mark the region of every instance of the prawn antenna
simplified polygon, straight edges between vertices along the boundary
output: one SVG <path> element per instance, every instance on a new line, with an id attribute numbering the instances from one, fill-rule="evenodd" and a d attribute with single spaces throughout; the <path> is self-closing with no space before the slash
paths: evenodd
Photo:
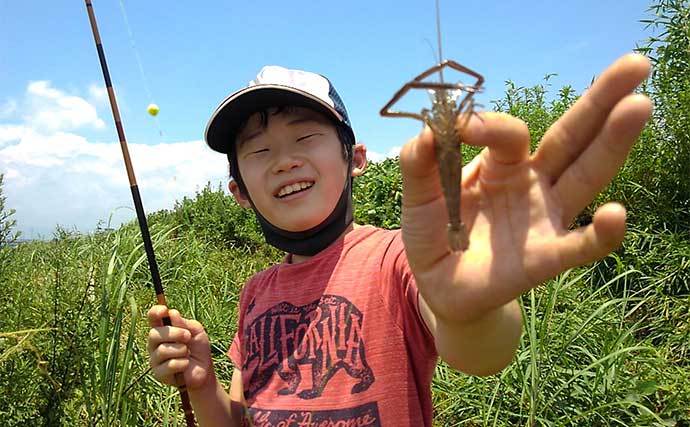
<path id="1" fill-rule="evenodd" d="M 424 38 L 424 40 L 427 44 L 430 50 L 432 58 L 434 58 L 434 59 L 436 63 L 440 63 L 441 59 L 437 56 L 437 53 L 433 46 L 431 42 L 428 38 Z"/>
<path id="2" fill-rule="evenodd" d="M 442 48 L 441 35 L 440 12 L 439 0 L 435 0 L 436 12 L 436 24 L 437 34 L 438 56 L 438 63 L 440 64 L 443 60 Z M 443 73 L 442 67 L 439 71 L 440 83 L 444 84 Z"/>

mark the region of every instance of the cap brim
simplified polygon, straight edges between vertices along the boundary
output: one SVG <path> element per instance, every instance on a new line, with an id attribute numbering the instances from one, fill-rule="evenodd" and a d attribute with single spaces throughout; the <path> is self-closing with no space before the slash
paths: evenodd
<path id="1" fill-rule="evenodd" d="M 288 86 L 272 85 L 259 85 L 246 88 L 231 95 L 219 105 L 208 122 L 205 132 L 205 139 L 210 148 L 216 151 L 227 154 L 232 148 L 239 127 L 246 118 L 253 113 L 267 108 L 288 105 L 305 107 L 321 111 L 339 122 L 343 121 L 342 116 L 331 106 L 310 94 Z"/>

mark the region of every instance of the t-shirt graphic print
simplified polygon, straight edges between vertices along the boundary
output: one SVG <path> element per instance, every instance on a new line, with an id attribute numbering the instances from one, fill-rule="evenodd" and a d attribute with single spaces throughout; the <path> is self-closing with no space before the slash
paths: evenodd
<path id="1" fill-rule="evenodd" d="M 312 399 L 321 396 L 328 382 L 341 369 L 354 379 L 359 380 L 351 389 L 352 394 L 367 390 L 374 381 L 374 375 L 366 360 L 365 347 L 362 335 L 362 313 L 347 298 L 331 295 L 323 295 L 320 299 L 302 306 L 296 306 L 287 302 L 282 302 L 274 306 L 256 318 L 246 329 L 244 335 L 249 337 L 246 347 L 246 358 L 241 370 L 249 372 L 249 386 L 245 390 L 245 399 L 251 398 L 264 387 L 276 372 L 287 386 L 277 392 L 281 395 L 297 394 L 300 399 Z M 307 366 L 311 371 L 311 388 L 295 393 L 302 382 L 301 366 Z"/>

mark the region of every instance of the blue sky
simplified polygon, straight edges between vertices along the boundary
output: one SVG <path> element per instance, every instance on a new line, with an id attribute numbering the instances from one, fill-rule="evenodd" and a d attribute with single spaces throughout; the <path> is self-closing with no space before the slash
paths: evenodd
<path id="1" fill-rule="evenodd" d="M 394 154 L 420 127 L 416 121 L 380 118 L 378 111 L 401 85 L 435 63 L 436 41 L 434 0 L 318 2 L 306 1 L 220 2 L 124 1 L 125 16 L 119 0 L 94 0 L 94 6 L 146 210 L 173 208 L 174 201 L 193 194 L 208 182 L 225 182 L 225 161 L 206 148 L 201 139 L 208 117 L 219 101 L 254 77 L 262 65 L 273 64 L 319 72 L 331 79 L 347 106 L 358 140 L 366 144 L 374 161 Z M 31 2 L 0 0 L 0 172 L 5 175 L 4 192 L 25 237 L 50 237 L 57 224 L 87 233 L 101 221 L 112 220 L 112 226 L 134 217 L 128 186 L 84 4 L 80 1 L 35 0 Z M 555 89 L 568 83 L 581 92 L 598 72 L 651 35 L 638 20 L 648 17 L 648 1 L 633 0 L 531 1 L 473 1 L 441 0 L 443 54 L 485 75 L 486 92 L 478 98 L 490 110 L 491 100 L 500 98 L 508 78 L 520 85 L 538 84 L 546 73 L 559 74 L 550 81 Z M 161 111 L 156 120 L 145 113 L 150 101 L 159 104 Z M 411 97 L 404 106 L 419 109 L 426 103 L 424 97 Z"/>

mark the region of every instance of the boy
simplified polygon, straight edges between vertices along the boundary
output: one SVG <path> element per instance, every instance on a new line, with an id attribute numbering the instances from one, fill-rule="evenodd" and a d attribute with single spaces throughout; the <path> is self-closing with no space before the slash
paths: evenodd
<path id="1" fill-rule="evenodd" d="M 627 55 L 612 64 L 578 102 L 545 134 L 538 150 L 530 156 L 528 129 L 522 121 L 504 114 L 483 113 L 481 120 L 473 118 L 462 136 L 465 143 L 487 147 L 463 170 L 463 219 L 470 232 L 470 247 L 463 253 L 450 253 L 446 238 L 447 216 L 438 177 L 431 132 L 427 128 L 403 148 L 400 157 L 403 185 L 402 230 L 388 231 L 352 223 L 351 180 L 366 168 L 366 148 L 356 143 L 345 108 L 328 80 L 315 74 L 276 67 L 265 67 L 250 86 L 231 95 L 218 108 L 207 126 L 206 139 L 212 149 L 228 154 L 233 178 L 228 188 L 243 207 L 254 209 L 268 243 L 288 252 L 284 262 L 255 275 L 242 290 L 238 333 L 228 351 L 235 367 L 229 396 L 216 380 L 204 327 L 170 309 L 172 327 L 161 326 L 166 307 L 154 306 L 148 313 L 152 328 L 148 345 L 154 377 L 171 385 L 175 373 L 182 372 L 200 425 L 241 425 L 242 408 L 247 407 L 254 425 L 384 425 L 432 425 L 430 385 L 437 356 L 455 368 L 472 375 L 489 375 L 504 369 L 516 352 L 521 331 L 521 319 L 516 297 L 566 269 L 602 258 L 622 242 L 625 226 L 625 208 L 614 203 L 599 207 L 590 225 L 570 232 L 567 228 L 575 217 L 614 176 L 652 111 L 650 100 L 631 91 L 649 74 L 649 61 L 640 55 Z"/>

